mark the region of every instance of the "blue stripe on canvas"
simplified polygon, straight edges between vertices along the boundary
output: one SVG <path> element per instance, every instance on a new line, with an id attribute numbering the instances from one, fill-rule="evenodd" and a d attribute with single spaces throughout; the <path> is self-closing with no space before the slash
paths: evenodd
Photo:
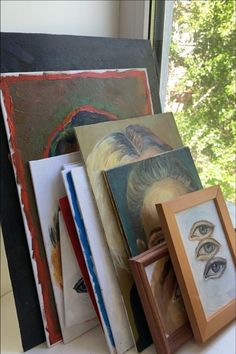
<path id="1" fill-rule="evenodd" d="M 83 247 L 84 253 L 86 260 L 87 266 L 93 281 L 98 300 L 98 304 L 104 321 L 105 323 L 111 344 L 115 347 L 115 344 L 108 317 L 106 309 L 104 303 L 101 290 L 95 271 L 90 248 L 87 238 L 87 236 L 83 220 L 77 203 L 77 199 L 73 183 L 72 177 L 69 171 L 66 175 L 67 180 L 71 197 L 71 199 L 74 211 L 75 220 L 79 230 L 80 236 L 80 241 Z"/>

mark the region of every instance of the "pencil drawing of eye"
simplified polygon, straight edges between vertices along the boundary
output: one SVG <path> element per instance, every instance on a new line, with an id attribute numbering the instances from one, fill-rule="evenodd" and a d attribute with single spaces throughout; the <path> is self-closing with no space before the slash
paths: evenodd
<path id="1" fill-rule="evenodd" d="M 214 230 L 215 226 L 215 225 L 210 222 L 206 220 L 201 220 L 196 222 L 192 225 L 189 236 L 190 241 L 191 240 L 195 240 L 205 238 L 207 238 L 211 236 Z"/>
<path id="2" fill-rule="evenodd" d="M 212 238 L 208 238 L 200 241 L 195 251 L 195 255 L 198 260 L 208 260 L 214 256 L 219 250 L 221 245 L 220 244 L 219 242 Z"/>
<path id="3" fill-rule="evenodd" d="M 204 274 L 204 279 L 209 279 L 220 278 L 223 274 L 227 266 L 227 260 L 221 257 L 217 257 L 210 259 L 207 263 L 205 267 Z"/>
<path id="4" fill-rule="evenodd" d="M 79 279 L 77 283 L 74 285 L 73 289 L 78 293 L 85 293 L 87 292 L 87 288 L 85 283 L 82 277 L 81 279 Z"/>

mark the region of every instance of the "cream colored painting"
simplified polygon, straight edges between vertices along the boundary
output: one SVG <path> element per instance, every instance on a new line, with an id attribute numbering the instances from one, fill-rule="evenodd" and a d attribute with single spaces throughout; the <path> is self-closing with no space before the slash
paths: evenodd
<path id="1" fill-rule="evenodd" d="M 117 274 L 118 281 L 127 311 L 137 348 L 140 352 L 152 342 L 147 326 L 145 330 L 146 319 L 143 315 L 143 321 L 138 321 L 132 311 L 130 303 L 132 297 L 136 299 L 136 293 L 133 295 L 133 279 L 130 273 L 128 262 L 129 255 L 117 220 L 105 182 L 102 171 L 111 168 L 157 155 L 165 151 L 171 150 L 182 146 L 182 142 L 177 129 L 173 115 L 170 113 L 134 118 L 120 121 L 108 122 L 93 125 L 83 126 L 75 128 L 77 138 L 79 142 L 81 152 L 85 163 L 103 227 L 106 239 Z M 142 312 L 142 308 L 137 298 L 137 307 L 140 306 L 140 312 Z"/>

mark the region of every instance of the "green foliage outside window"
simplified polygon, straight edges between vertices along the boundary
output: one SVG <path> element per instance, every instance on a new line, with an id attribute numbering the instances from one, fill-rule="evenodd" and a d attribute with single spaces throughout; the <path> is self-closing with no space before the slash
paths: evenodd
<path id="1" fill-rule="evenodd" d="M 170 96 L 170 100 L 180 102 L 182 108 L 174 114 L 185 145 L 189 146 L 198 169 L 202 182 L 205 187 L 216 184 L 220 184 L 226 199 L 235 201 L 235 145 L 236 141 L 235 100 L 235 89 L 236 85 L 235 74 L 235 50 L 236 46 L 235 15 L 235 0 L 215 0 L 193 1 L 175 1 L 173 38 L 171 46 L 171 66 L 183 68 L 184 72 Z"/>

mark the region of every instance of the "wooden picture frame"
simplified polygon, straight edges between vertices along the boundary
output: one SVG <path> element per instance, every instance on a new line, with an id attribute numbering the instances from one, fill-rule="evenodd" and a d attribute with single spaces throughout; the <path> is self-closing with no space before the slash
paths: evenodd
<path id="1" fill-rule="evenodd" d="M 157 205 L 157 211 L 160 219 L 170 255 L 184 301 L 194 335 L 195 339 L 200 342 L 204 342 L 214 335 L 222 328 L 235 318 L 236 301 L 235 300 L 235 268 L 236 250 L 235 235 L 232 223 L 221 191 L 219 186 L 215 186 L 209 188 L 184 195 L 174 200 L 162 203 Z M 201 216 L 204 215 L 203 220 Z"/>
<path id="2" fill-rule="evenodd" d="M 170 315 L 164 318 L 165 314 L 173 310 L 173 307 L 166 307 L 166 298 L 170 304 L 170 302 L 166 293 L 161 293 L 159 288 L 159 297 L 159 304 L 158 302 L 151 278 L 151 275 L 155 277 L 155 273 L 159 278 L 159 282 L 166 270 L 169 269 L 169 274 L 166 279 L 165 283 L 169 289 L 172 280 L 175 279 L 174 287 L 175 286 L 174 292 L 176 292 L 177 286 L 176 288 L 177 283 L 168 253 L 168 249 L 166 244 L 159 245 L 129 260 L 130 265 L 143 307 L 150 330 L 156 350 L 160 354 L 169 354 L 173 353 L 181 346 L 192 337 L 192 332 L 180 293 L 178 294 L 179 300 L 175 304 L 177 310 L 174 314 L 175 320 L 181 316 L 182 316 L 180 322 L 178 319 L 178 325 L 171 320 Z M 153 279 L 157 284 L 158 282 L 157 278 Z M 165 266 L 168 262 L 170 268 Z M 167 331 L 171 332 L 169 335 Z"/>

